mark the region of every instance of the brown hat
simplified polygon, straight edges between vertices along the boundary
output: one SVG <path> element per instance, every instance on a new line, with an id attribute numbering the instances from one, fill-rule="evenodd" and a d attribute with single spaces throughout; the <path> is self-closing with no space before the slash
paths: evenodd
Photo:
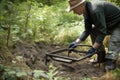
<path id="1" fill-rule="evenodd" d="M 80 5 L 84 2 L 86 1 L 84 0 L 68 0 L 69 4 L 68 9 L 67 7 L 67 12 L 69 12 L 76 7 Z"/>

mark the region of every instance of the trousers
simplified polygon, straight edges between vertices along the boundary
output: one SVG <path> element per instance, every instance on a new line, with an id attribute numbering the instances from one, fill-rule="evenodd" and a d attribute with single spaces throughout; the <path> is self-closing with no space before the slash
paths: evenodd
<path id="1" fill-rule="evenodd" d="M 110 39 L 108 45 L 108 52 L 109 53 L 105 54 L 105 48 L 103 44 L 102 44 L 98 50 L 98 57 L 99 55 L 102 56 L 97 58 L 104 59 L 105 56 L 106 59 L 110 59 L 117 60 L 119 56 L 120 52 L 120 23 L 115 26 L 118 26 L 114 29 L 110 31 L 112 32 L 108 35 L 110 35 Z M 90 35 L 92 42 L 92 44 L 94 44 L 96 37 L 100 35 L 99 29 L 98 31 L 96 27 L 93 27 L 93 28 Z"/>
<path id="2" fill-rule="evenodd" d="M 109 59 L 117 60 L 119 56 L 120 52 L 120 22 L 117 26 L 112 32 L 110 36 L 110 38 L 108 46 L 108 53 L 106 54 L 106 58 Z"/>

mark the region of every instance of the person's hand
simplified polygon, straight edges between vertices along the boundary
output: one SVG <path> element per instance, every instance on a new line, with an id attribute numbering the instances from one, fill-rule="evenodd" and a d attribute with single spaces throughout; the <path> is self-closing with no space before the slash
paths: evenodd
<path id="1" fill-rule="evenodd" d="M 67 47 L 69 48 L 68 52 L 71 53 L 71 51 L 73 51 L 76 46 L 77 48 L 77 42 L 74 42 L 70 43 L 71 44 Z"/>
<path id="2" fill-rule="evenodd" d="M 67 47 L 70 48 L 75 48 L 77 46 L 77 42 L 74 42 L 70 43 L 71 44 Z"/>
<path id="3" fill-rule="evenodd" d="M 86 55 L 91 54 L 95 52 L 95 49 L 92 47 L 87 51 Z"/>

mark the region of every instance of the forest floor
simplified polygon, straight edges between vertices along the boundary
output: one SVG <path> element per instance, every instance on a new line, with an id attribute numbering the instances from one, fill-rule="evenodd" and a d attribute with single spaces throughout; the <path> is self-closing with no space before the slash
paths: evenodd
<path id="1" fill-rule="evenodd" d="M 49 45 L 45 43 L 40 42 L 40 43 L 23 42 L 19 42 L 14 46 L 16 47 L 12 50 L 12 54 L 16 56 L 22 56 L 24 59 L 26 65 L 24 65 L 21 67 L 23 67 L 27 65 L 30 69 L 34 70 L 38 70 L 39 68 L 39 70 L 48 71 L 49 69 L 49 65 L 45 65 L 45 57 L 46 53 L 48 53 L 55 50 L 63 48 L 64 47 L 62 47 L 58 45 Z M 53 61 L 51 62 L 52 61 L 48 62 L 51 63 L 55 66 L 57 71 L 60 72 L 55 76 L 59 76 L 66 77 L 70 78 L 70 80 L 83 80 L 81 79 L 86 78 L 85 80 L 89 80 L 87 78 L 89 78 L 93 80 L 97 80 L 98 79 L 104 75 L 105 75 L 105 71 L 104 70 L 103 65 L 93 65 L 89 62 L 90 58 L 87 58 L 87 59 L 77 62 L 71 64 L 60 62 Z M 21 66 L 21 64 L 17 64 L 19 65 Z"/>

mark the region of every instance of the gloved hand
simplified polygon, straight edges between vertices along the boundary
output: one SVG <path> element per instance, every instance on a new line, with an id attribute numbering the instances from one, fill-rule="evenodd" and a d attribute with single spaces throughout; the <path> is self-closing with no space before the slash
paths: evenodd
<path id="1" fill-rule="evenodd" d="M 95 49 L 92 47 L 91 47 L 86 54 L 86 55 L 91 54 L 95 52 Z"/>
<path id="2" fill-rule="evenodd" d="M 69 47 L 68 45 L 69 51 L 67 52 L 71 53 L 71 51 L 73 51 L 76 46 L 77 48 L 77 42 L 74 42 L 70 43 Z"/>
<path id="3" fill-rule="evenodd" d="M 75 48 L 77 46 L 77 42 L 74 42 L 70 43 L 71 44 L 67 47 L 70 48 Z"/>

